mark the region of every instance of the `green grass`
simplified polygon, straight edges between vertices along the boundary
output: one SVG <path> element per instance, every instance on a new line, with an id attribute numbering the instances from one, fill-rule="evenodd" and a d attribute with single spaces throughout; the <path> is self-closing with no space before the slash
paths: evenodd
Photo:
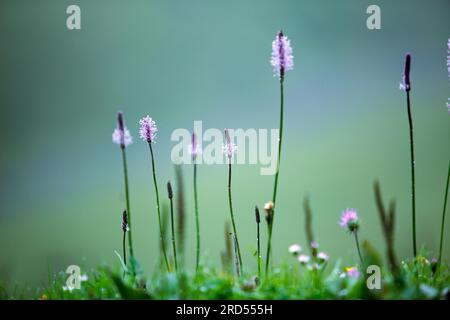
<path id="1" fill-rule="evenodd" d="M 102 299 L 294 299 L 437 299 L 448 298 L 450 293 L 450 274 L 448 265 L 443 265 L 437 270 L 433 270 L 434 265 L 422 255 L 414 260 L 402 261 L 396 276 L 382 268 L 381 290 L 369 290 L 366 285 L 366 277 L 362 272 L 358 278 L 343 277 L 346 267 L 337 262 L 335 266 L 330 266 L 326 263 L 308 266 L 299 264 L 296 260 L 286 261 L 274 268 L 267 279 L 259 284 L 255 273 L 245 272 L 241 278 L 210 266 L 200 265 L 198 272 L 182 270 L 178 273 L 167 273 L 163 267 L 156 274 L 149 278 L 145 277 L 136 261 L 130 262 L 137 272 L 124 271 L 120 265 L 110 266 L 102 266 L 87 272 L 88 280 L 81 283 L 81 288 L 68 291 L 63 290 L 68 275 L 63 272 L 50 276 L 48 287 L 43 288 L 8 291 L 0 286 L 0 299 L 39 299 L 43 300 Z M 364 249 L 364 255 L 373 261 L 378 259 L 377 255 Z"/>

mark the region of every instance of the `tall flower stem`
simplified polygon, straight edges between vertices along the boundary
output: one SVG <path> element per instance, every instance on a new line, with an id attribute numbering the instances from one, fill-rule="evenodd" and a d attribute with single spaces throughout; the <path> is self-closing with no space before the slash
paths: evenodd
<path id="1" fill-rule="evenodd" d="M 272 201 L 276 206 L 276 200 L 278 183 L 280 163 L 283 131 L 283 122 L 284 100 L 284 89 L 283 85 L 284 81 L 284 78 L 280 78 L 280 123 L 279 127 L 278 150 L 277 164 L 276 169 L 275 178 Z M 271 254 L 271 246 L 273 225 L 275 213 L 275 207 L 274 207 L 272 219 L 271 223 L 269 225 L 268 240 L 266 258 L 265 274 L 268 275 L 269 263 L 270 258 Z"/>
<path id="2" fill-rule="evenodd" d="M 361 264 L 361 268 L 363 268 L 364 264 L 362 256 L 360 249 L 359 241 L 358 236 L 358 234 L 356 230 L 353 232 L 354 234 L 357 250 Z"/>
<path id="3" fill-rule="evenodd" d="M 240 248 L 237 233 L 236 227 L 233 210 L 232 200 L 231 187 L 232 169 L 231 158 L 229 164 L 228 169 L 229 167 L 228 174 L 228 197 L 229 207 L 231 218 L 234 235 L 236 249 L 237 249 L 240 270 L 242 270 L 242 261 Z"/>
<path id="4" fill-rule="evenodd" d="M 411 190 L 412 196 L 411 194 L 412 206 L 412 225 L 413 247 L 413 252 L 414 256 L 417 256 L 416 230 L 416 215 L 415 192 L 415 162 L 414 149 L 413 126 L 412 115 L 411 111 L 410 100 L 410 95 L 409 90 L 406 91 L 407 99 L 407 107 L 409 127 L 410 144 L 411 166 Z"/>
<path id="5" fill-rule="evenodd" d="M 197 165 L 194 158 L 193 178 L 194 196 L 195 215 L 196 221 L 196 272 L 198 272 L 200 256 L 200 236 L 199 215 L 198 205 L 197 186 Z"/>
<path id="6" fill-rule="evenodd" d="M 127 231 L 123 232 L 123 238 L 122 242 L 123 252 L 123 257 L 125 266 L 127 265 L 126 250 L 126 232 Z"/>
<path id="7" fill-rule="evenodd" d="M 241 274 L 241 260 L 238 255 L 238 246 L 237 239 L 235 235 L 236 234 L 232 234 L 234 244 L 235 256 L 235 265 L 237 277 L 240 278 Z"/>
<path id="8" fill-rule="evenodd" d="M 129 230 L 128 234 L 129 250 L 129 254 L 130 256 L 134 256 L 132 241 L 131 214 L 130 207 L 129 190 L 128 179 L 127 160 L 126 156 L 125 147 L 121 147 L 123 164 L 124 178 L 125 191 L 126 207 L 127 214 L 128 220 L 128 224 Z M 125 238 L 125 233 L 124 236 Z"/>
<path id="9" fill-rule="evenodd" d="M 445 219 L 445 215 L 446 211 L 448 194 L 450 181 L 450 160 L 449 162 L 449 166 L 448 170 L 446 186 L 445 193 L 443 210 L 442 217 L 441 227 L 440 238 L 439 253 L 438 266 L 440 265 L 442 256 L 443 241 L 444 229 Z"/>
<path id="10" fill-rule="evenodd" d="M 257 206 L 255 206 L 255 215 L 257 227 L 257 256 L 258 276 L 258 281 L 261 281 L 261 259 L 260 240 L 260 217 L 259 210 Z"/>
<path id="11" fill-rule="evenodd" d="M 177 252 L 176 248 L 175 233 L 174 219 L 173 200 L 173 193 L 172 188 L 170 183 L 169 181 L 167 185 L 168 191 L 168 195 L 170 203 L 170 209 L 171 227 L 172 239 L 173 253 L 174 257 L 175 271 L 178 272 Z"/>
<path id="12" fill-rule="evenodd" d="M 153 151 L 152 144 L 151 142 L 148 143 L 150 150 L 152 166 L 152 172 L 155 191 L 157 205 L 157 209 L 158 221 L 160 232 L 160 238 L 165 264 L 168 272 L 170 269 L 167 257 L 165 242 L 163 236 L 163 230 L 161 218 L 160 207 L 159 195 L 157 183 L 156 176 L 155 164 Z"/>

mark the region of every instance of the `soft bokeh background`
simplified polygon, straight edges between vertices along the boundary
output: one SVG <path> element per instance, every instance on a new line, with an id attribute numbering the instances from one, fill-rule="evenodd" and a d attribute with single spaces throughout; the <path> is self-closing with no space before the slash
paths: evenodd
<path id="1" fill-rule="evenodd" d="M 450 116 L 444 106 L 450 91 L 445 61 L 447 40 L 450 35 L 449 0 L 433 1 L 432 5 L 422 1 L 232 1 L 4 1 L 0 3 L 0 198 L 0 280 L 7 284 L 46 284 L 48 270 L 63 270 L 71 263 L 90 267 L 105 262 L 117 262 L 113 251 L 121 249 L 120 213 L 124 205 L 122 168 L 119 148 L 110 142 L 117 110 L 122 109 L 136 142 L 128 150 L 136 254 L 146 272 L 152 272 L 157 258 L 158 240 L 154 198 L 147 145 L 137 139 L 138 119 L 148 113 L 157 120 L 159 128 L 158 141 L 155 147 L 159 180 L 163 198 L 166 180 L 174 178 L 174 169 L 170 159 L 170 133 L 177 128 L 191 129 L 194 120 L 204 120 L 204 128 L 277 128 L 279 112 L 279 89 L 269 64 L 271 44 L 277 30 L 282 28 L 292 41 L 295 58 L 295 69 L 286 78 L 285 135 L 274 236 L 275 261 L 286 258 L 288 245 L 294 242 L 304 244 L 302 199 L 308 193 L 313 207 L 315 232 L 322 249 L 349 265 L 356 261 L 353 240 L 337 224 L 341 210 L 351 206 L 357 208 L 363 220 L 361 239 L 368 239 L 383 253 L 384 246 L 372 192 L 373 179 L 380 179 L 386 201 L 391 198 L 397 201 L 396 249 L 402 258 L 412 255 L 408 126 L 404 93 L 398 90 L 406 50 L 412 52 L 412 104 L 416 137 L 418 240 L 420 245 L 437 252 L 446 171 L 449 159 Z M 199 194 L 203 251 L 210 264 L 220 266 L 219 251 L 224 248 L 223 223 L 229 217 L 226 190 L 226 166 L 215 165 L 199 167 Z M 235 210 L 245 266 L 255 267 L 252 255 L 255 245 L 253 205 L 262 205 L 271 197 L 273 177 L 259 175 L 259 165 L 235 166 L 233 181 Z M 188 214 L 187 265 L 192 268 L 195 255 L 193 203 L 191 189 L 192 167 L 184 166 Z M 375 2 L 382 7 L 382 30 L 371 31 L 366 28 L 366 7 Z M 66 27 L 66 9 L 69 4 L 79 4 L 82 12 L 82 31 L 69 31 Z M 450 235 L 448 223 L 444 257 L 449 258 Z"/>

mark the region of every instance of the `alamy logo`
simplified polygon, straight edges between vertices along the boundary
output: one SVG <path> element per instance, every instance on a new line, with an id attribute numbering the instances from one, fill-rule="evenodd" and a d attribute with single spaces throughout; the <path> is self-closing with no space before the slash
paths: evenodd
<path id="1" fill-rule="evenodd" d="M 371 15 L 367 18 L 366 23 L 366 25 L 369 30 L 377 30 L 381 29 L 381 10 L 379 6 L 375 5 L 371 5 L 367 7 L 366 13 Z"/>
<path id="2" fill-rule="evenodd" d="M 80 30 L 81 28 L 81 10 L 79 6 L 75 5 L 69 5 L 66 10 L 66 13 L 70 15 L 67 18 L 66 23 L 67 29 L 72 30 Z"/>
<path id="3" fill-rule="evenodd" d="M 182 128 L 174 130 L 171 135 L 171 141 L 178 143 L 172 148 L 171 157 L 172 162 L 176 164 L 191 164 L 195 161 L 198 164 L 227 164 L 229 160 L 234 164 L 261 164 L 260 175 L 274 175 L 276 172 L 279 129 L 256 129 L 252 128 L 246 129 L 228 129 L 230 141 L 236 144 L 237 149 L 236 154 L 231 157 L 227 157 L 223 150 L 224 145 L 226 144 L 223 131 L 215 128 L 210 128 L 204 131 L 202 121 L 194 121 L 195 146 L 193 146 L 192 135 L 189 130 Z M 196 151 L 196 156 L 194 161 L 191 153 L 194 148 Z"/>
<path id="4" fill-rule="evenodd" d="M 66 285 L 62 287 L 64 291 L 71 291 L 75 289 L 79 290 L 81 287 L 81 282 L 85 281 L 89 280 L 88 279 L 87 275 L 81 275 L 81 270 L 79 266 L 77 265 L 71 265 L 67 267 L 66 272 L 69 276 L 66 280 Z"/>
<path id="5" fill-rule="evenodd" d="M 371 265 L 367 267 L 366 272 L 369 276 L 367 277 L 366 284 L 368 289 L 371 290 L 375 289 L 377 290 L 381 289 L 381 271 L 379 266 L 375 265 Z"/>

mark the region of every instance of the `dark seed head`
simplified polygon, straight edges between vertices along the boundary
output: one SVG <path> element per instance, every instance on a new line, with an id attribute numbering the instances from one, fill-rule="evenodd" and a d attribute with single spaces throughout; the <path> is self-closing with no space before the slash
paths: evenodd
<path id="1" fill-rule="evenodd" d="M 255 206 L 255 213 L 256 223 L 259 224 L 260 222 L 260 215 L 258 206 Z"/>
<path id="2" fill-rule="evenodd" d="M 435 274 L 437 270 L 438 264 L 438 259 L 434 257 L 431 260 L 431 268 L 432 274 Z"/>
<path id="3" fill-rule="evenodd" d="M 411 57 L 410 53 L 407 53 L 405 57 L 404 77 L 404 79 L 405 90 L 410 92 L 411 86 L 410 77 L 411 61 Z"/>
<path id="4" fill-rule="evenodd" d="M 121 132 L 125 131 L 124 130 L 123 114 L 122 111 L 119 111 L 118 114 L 118 127 Z"/>
<path id="5" fill-rule="evenodd" d="M 123 210 L 122 223 L 122 228 L 123 232 L 127 232 L 129 227 L 128 226 L 128 220 L 127 211 L 125 210 Z"/>
<path id="6" fill-rule="evenodd" d="M 170 181 L 168 181 L 167 184 L 168 198 L 171 199 L 173 198 L 173 192 L 172 187 Z"/>

